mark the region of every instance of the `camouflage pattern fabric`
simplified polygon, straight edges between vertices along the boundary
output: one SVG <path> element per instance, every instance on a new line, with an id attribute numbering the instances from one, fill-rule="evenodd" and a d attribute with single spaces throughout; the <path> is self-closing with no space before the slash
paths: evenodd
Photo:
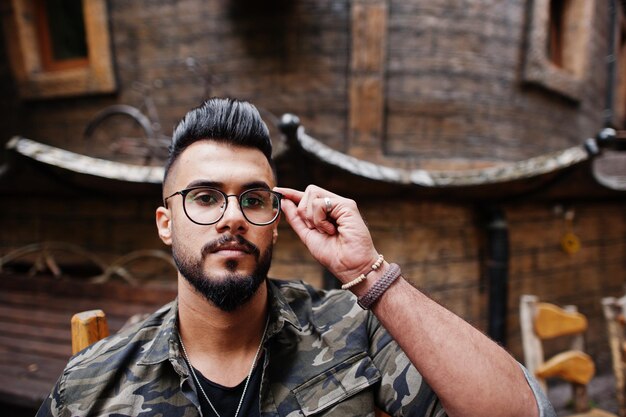
<path id="1" fill-rule="evenodd" d="M 261 416 L 373 416 L 375 405 L 392 415 L 440 417 L 446 415 L 438 399 L 395 342 L 369 311 L 362 310 L 351 293 L 346 291 L 319 291 L 303 283 L 269 280 L 270 306 L 270 325 L 264 347 L 263 375 L 260 390 Z M 187 365 L 182 356 L 177 335 L 177 301 L 160 309 L 144 321 L 98 342 L 71 358 L 49 397 L 42 405 L 37 416 L 152 416 L 184 417 L 201 415 L 198 396 Z"/>

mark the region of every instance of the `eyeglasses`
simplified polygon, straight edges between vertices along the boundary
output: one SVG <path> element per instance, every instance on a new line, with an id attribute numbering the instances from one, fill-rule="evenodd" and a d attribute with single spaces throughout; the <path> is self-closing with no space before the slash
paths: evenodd
<path id="1" fill-rule="evenodd" d="M 210 225 L 216 223 L 223 217 L 228 205 L 228 197 L 238 197 L 239 206 L 246 220 L 251 224 L 260 226 L 272 224 L 278 217 L 280 212 L 280 202 L 283 197 L 280 193 L 261 188 L 247 190 L 239 195 L 228 195 L 221 190 L 209 187 L 192 187 L 174 193 L 163 200 L 166 208 L 168 199 L 178 194 L 182 195 L 183 208 L 186 215 L 192 222 L 201 225 Z"/>

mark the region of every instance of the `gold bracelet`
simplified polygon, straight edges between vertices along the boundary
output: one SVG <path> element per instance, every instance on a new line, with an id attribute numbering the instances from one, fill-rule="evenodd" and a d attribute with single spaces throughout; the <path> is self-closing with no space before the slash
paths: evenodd
<path id="1" fill-rule="evenodd" d="M 366 273 L 362 274 L 355 279 L 349 282 L 342 285 L 341 288 L 345 290 L 357 285 L 362 282 L 366 279 L 368 274 L 379 269 L 383 263 L 385 257 L 381 254 L 379 254 L 377 260 L 372 265 L 370 270 Z"/>

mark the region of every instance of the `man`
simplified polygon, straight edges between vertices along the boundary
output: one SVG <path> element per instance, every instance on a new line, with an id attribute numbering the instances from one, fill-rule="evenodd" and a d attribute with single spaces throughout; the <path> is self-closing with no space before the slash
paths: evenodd
<path id="1" fill-rule="evenodd" d="M 252 104 L 214 98 L 188 113 L 175 129 L 163 186 L 164 205 L 156 210 L 157 231 L 165 244 L 170 245 L 178 270 L 178 299 L 135 327 L 100 342 L 73 357 L 38 415 L 79 416 L 113 415 L 128 416 L 215 416 L 350 416 L 373 415 L 375 406 L 393 415 L 434 416 L 554 416 L 554 412 L 533 380 L 513 358 L 481 333 L 413 288 L 401 275 L 400 269 L 379 255 L 354 202 L 312 185 L 304 191 L 276 187 L 268 131 Z M 314 257 L 351 291 L 318 291 L 303 283 L 267 280 L 281 207 L 286 219 Z"/>

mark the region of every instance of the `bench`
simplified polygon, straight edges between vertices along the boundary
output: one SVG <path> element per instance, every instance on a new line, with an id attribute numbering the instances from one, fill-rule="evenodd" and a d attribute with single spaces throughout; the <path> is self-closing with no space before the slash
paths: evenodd
<path id="1" fill-rule="evenodd" d="M 71 318 L 74 313 L 87 310 L 100 309 L 105 310 L 111 334 L 118 331 L 131 316 L 150 313 L 177 297 L 175 284 L 154 286 L 149 285 L 135 286 L 117 282 L 93 283 L 86 280 L 26 275 L 0 274 L 0 402 L 21 407 L 37 409 L 48 395 L 71 355 Z"/>

